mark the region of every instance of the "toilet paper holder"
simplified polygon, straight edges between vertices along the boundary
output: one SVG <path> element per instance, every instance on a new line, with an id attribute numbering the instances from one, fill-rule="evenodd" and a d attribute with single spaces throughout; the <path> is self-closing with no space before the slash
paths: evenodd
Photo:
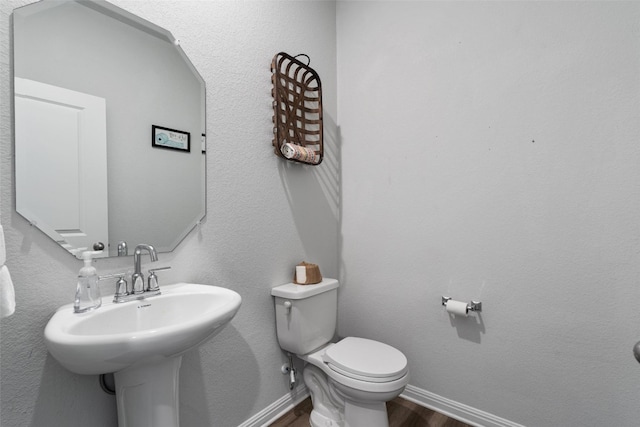
<path id="1" fill-rule="evenodd" d="M 470 301 L 467 305 L 467 312 L 481 312 L 482 310 L 482 302 L 476 301 Z M 442 296 L 442 306 L 446 307 L 448 301 L 453 299 L 450 297 L 446 296 Z"/>

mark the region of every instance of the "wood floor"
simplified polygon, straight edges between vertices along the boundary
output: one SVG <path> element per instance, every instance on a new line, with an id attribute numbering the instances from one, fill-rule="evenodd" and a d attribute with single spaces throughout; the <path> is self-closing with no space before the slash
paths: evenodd
<path id="1" fill-rule="evenodd" d="M 472 427 L 467 424 L 460 422 L 401 398 L 397 398 L 387 403 L 387 408 L 390 427 Z M 312 408 L 311 399 L 307 398 L 302 402 L 275 422 L 270 425 L 270 427 L 309 427 L 309 415 Z"/>

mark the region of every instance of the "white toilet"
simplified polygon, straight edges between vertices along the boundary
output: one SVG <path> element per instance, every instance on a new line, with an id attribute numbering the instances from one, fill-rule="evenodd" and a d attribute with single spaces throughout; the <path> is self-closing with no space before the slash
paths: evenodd
<path id="1" fill-rule="evenodd" d="M 388 427 L 386 402 L 396 397 L 404 390 L 409 378 L 406 358 L 402 352 L 388 345 L 368 339 L 348 337 L 331 344 L 335 332 L 337 316 L 337 289 L 339 285 L 338 280 L 325 278 L 321 283 L 313 285 L 299 285 L 291 283 L 275 287 L 272 291 L 275 301 L 278 340 L 282 349 L 296 355 L 306 362 L 303 375 L 304 381 L 311 394 L 313 406 L 310 422 L 312 427 Z"/>

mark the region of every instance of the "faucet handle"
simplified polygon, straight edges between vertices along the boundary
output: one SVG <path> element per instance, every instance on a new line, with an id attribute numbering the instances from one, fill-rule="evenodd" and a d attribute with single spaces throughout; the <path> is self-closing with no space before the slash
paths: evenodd
<path id="1" fill-rule="evenodd" d="M 126 241 L 120 241 L 117 246 L 117 252 L 118 256 L 128 256 L 128 247 Z"/>
<path id="2" fill-rule="evenodd" d="M 116 290 L 114 296 L 115 297 L 124 296 L 129 294 L 128 285 L 127 281 L 124 279 L 124 275 L 122 275 L 116 283 Z"/>
<path id="3" fill-rule="evenodd" d="M 107 279 L 112 278 L 118 278 L 118 281 L 116 283 L 116 290 L 114 296 L 114 301 L 119 297 L 125 296 L 129 294 L 128 285 L 127 281 L 124 278 L 127 273 L 116 273 L 112 274 L 99 276 L 99 280 Z"/>
<path id="4" fill-rule="evenodd" d="M 159 271 L 167 270 L 171 268 L 170 266 L 165 266 L 167 267 L 162 267 L 148 270 L 149 272 L 148 283 L 146 291 L 150 291 L 152 292 L 159 291 L 159 288 L 157 276 L 154 272 Z"/>

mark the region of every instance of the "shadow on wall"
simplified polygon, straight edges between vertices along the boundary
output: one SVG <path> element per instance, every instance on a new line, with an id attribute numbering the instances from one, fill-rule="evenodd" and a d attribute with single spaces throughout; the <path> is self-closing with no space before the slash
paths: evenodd
<path id="1" fill-rule="evenodd" d="M 250 410 L 258 399 L 260 373 L 257 360 L 248 343 L 233 325 L 229 323 L 220 334 L 197 349 L 184 354 L 180 372 L 180 424 L 186 426 L 238 425 L 251 416 Z"/>
<path id="2" fill-rule="evenodd" d="M 457 334 L 459 338 L 480 344 L 481 342 L 481 336 L 486 332 L 484 322 L 481 313 L 472 313 L 467 317 L 462 317 L 456 316 L 450 313 L 446 313 L 449 317 L 450 322 L 452 327 L 456 328 Z"/>
<path id="3" fill-rule="evenodd" d="M 115 396 L 106 394 L 99 386 L 99 375 L 81 375 L 71 373 L 61 366 L 51 355 L 47 353 L 38 390 L 38 395 L 34 407 L 30 426 L 35 427 L 45 426 L 54 424 L 71 426 L 76 425 L 117 425 L 117 410 Z"/>
<path id="4" fill-rule="evenodd" d="M 324 112 L 323 116 L 324 134 L 324 153 L 323 162 L 317 166 L 309 166 L 282 160 L 278 165 L 280 177 L 291 209 L 297 230 L 306 253 L 316 255 L 329 254 L 335 258 L 328 261 L 334 266 L 331 270 L 337 272 L 338 255 L 336 251 L 339 228 L 341 193 L 341 145 L 339 129 L 333 118 Z M 326 233 L 330 230 L 335 231 L 334 238 L 330 238 Z"/>
<path id="5" fill-rule="evenodd" d="M 481 337 L 486 333 L 486 329 L 482 311 L 468 311 L 468 317 L 461 316 L 447 312 L 443 305 L 442 310 L 442 316 L 448 316 L 451 327 L 455 328 L 459 338 L 479 344 L 481 343 Z M 471 295 L 475 297 L 463 301 L 482 301 L 485 287 L 487 283 L 484 279 L 477 290 L 477 286 L 463 288 L 460 283 L 455 283 L 451 279 L 446 291 L 443 295 Z M 485 303 L 483 308 L 487 308 Z M 473 280 L 468 282 L 472 284 Z"/>

